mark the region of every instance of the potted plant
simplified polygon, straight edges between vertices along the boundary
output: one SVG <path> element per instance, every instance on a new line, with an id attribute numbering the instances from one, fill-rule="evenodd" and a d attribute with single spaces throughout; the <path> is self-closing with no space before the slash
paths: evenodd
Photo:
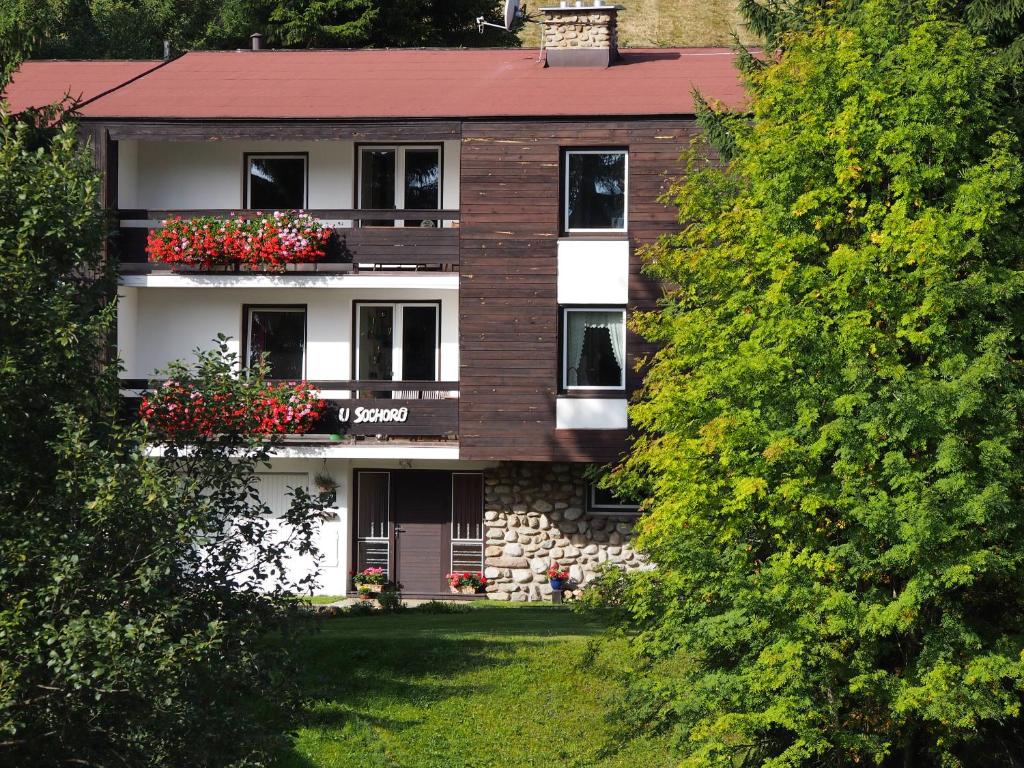
<path id="1" fill-rule="evenodd" d="M 361 599 L 368 600 L 381 591 L 384 586 L 387 582 L 387 575 L 384 569 L 379 567 L 368 567 L 359 572 L 354 574 L 352 578 Z"/>
<path id="2" fill-rule="evenodd" d="M 338 485 L 334 479 L 329 475 L 324 473 L 319 473 L 314 477 L 314 482 L 318 490 L 321 500 L 327 505 L 333 506 L 336 502 L 337 498 L 337 490 Z"/>
<path id="3" fill-rule="evenodd" d="M 553 562 L 547 570 L 547 574 L 551 588 L 555 591 L 561 591 L 566 583 L 569 579 L 569 573 L 568 569 L 561 567 L 557 562 Z"/>
<path id="4" fill-rule="evenodd" d="M 487 584 L 487 580 L 482 573 L 462 572 L 455 572 L 447 574 L 446 578 L 450 586 L 451 592 L 457 594 L 474 594 L 481 590 Z"/>

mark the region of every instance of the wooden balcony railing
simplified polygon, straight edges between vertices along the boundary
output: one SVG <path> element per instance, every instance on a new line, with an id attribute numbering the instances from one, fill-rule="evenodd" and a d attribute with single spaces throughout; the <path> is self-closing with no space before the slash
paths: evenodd
<path id="1" fill-rule="evenodd" d="M 310 381 L 312 385 L 326 395 L 327 408 L 312 430 L 307 434 L 286 436 L 289 443 L 323 443 L 341 437 L 389 437 L 455 439 L 458 434 L 459 382 L 341 380 L 337 381 Z M 134 393 L 125 397 L 127 413 L 136 414 L 141 396 L 136 394 L 160 385 L 159 381 L 139 379 L 121 379 L 121 390 L 130 390 Z"/>
<path id="2" fill-rule="evenodd" d="M 288 272 L 333 274 L 369 270 L 432 270 L 457 271 L 459 264 L 459 211 L 318 209 L 307 212 L 336 230 L 326 258 L 317 263 L 288 266 Z M 118 212 L 120 224 L 119 232 L 113 244 L 120 259 L 122 274 L 142 274 L 171 271 L 170 265 L 148 262 L 145 249 L 148 232 L 164 220 L 175 217 L 188 218 L 203 216 L 219 218 L 256 215 L 254 211 L 208 210 L 122 210 Z M 395 226 L 400 222 L 417 222 L 416 226 Z M 433 226 L 419 226 L 422 221 L 430 222 Z M 176 266 L 173 271 L 181 272 L 185 270 Z M 254 271 L 245 267 L 247 274 Z"/>

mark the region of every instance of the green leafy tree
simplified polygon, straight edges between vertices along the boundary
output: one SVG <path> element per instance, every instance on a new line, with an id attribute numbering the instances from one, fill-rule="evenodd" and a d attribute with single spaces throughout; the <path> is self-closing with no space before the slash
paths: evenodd
<path id="1" fill-rule="evenodd" d="M 753 119 L 735 134 L 736 156 L 725 168 L 695 151 L 688 178 L 673 190 L 683 229 L 646 252 L 648 270 L 674 286 L 660 311 L 641 318 L 637 330 L 660 345 L 630 416 L 642 433 L 610 481 L 626 494 L 645 493 L 649 512 L 639 523 L 639 544 L 659 565 L 658 571 L 622 581 L 605 577 L 606 601 L 625 613 L 640 661 L 620 722 L 676 729 L 686 766 L 1020 766 L 1024 750 L 1022 651 L 1024 647 L 1024 362 L 1024 241 L 1021 222 L 1022 166 L 1003 87 L 1011 72 L 966 25 L 937 18 L 926 5 L 870 1 L 841 22 L 790 35 L 777 65 L 749 73 Z"/>
<path id="2" fill-rule="evenodd" d="M 297 701 L 290 671 L 289 638 L 297 626 L 295 593 L 307 585 L 286 580 L 283 565 L 292 554 L 308 555 L 319 504 L 299 489 L 283 519 L 274 520 L 259 496 L 256 474 L 275 442 L 230 430 L 210 437 L 148 435 L 141 424 L 120 417 L 116 365 L 105 360 L 111 343 L 113 266 L 103 259 L 104 217 L 97 204 L 99 180 L 69 124 L 44 132 L 0 115 L 0 343 L 0 653 L 0 765 L 235 766 L 260 764 L 283 740 Z M 231 374 L 234 361 L 220 349 L 204 354 L 188 369 L 178 363 L 168 372 L 200 390 L 243 400 L 259 388 L 260 374 L 242 381 Z M 148 444 L 164 441 L 163 457 L 149 456 Z"/>
<path id="3" fill-rule="evenodd" d="M 29 50 L 38 58 L 154 58 L 162 55 L 164 39 L 170 41 L 175 52 L 196 49 L 230 49 L 248 46 L 251 33 L 262 32 L 272 46 L 295 48 L 322 47 L 480 46 L 519 45 L 517 36 L 491 29 L 480 35 L 474 20 L 479 16 L 497 18 L 499 4 L 493 0 L 325 0 L 311 3 L 288 0 L 60 0 L 0 0 L 0 40 L 11 40 L 8 49 Z"/>

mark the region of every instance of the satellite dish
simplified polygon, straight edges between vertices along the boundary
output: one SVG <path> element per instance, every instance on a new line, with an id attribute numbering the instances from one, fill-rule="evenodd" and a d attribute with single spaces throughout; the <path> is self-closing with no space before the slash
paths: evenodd
<path id="1" fill-rule="evenodd" d="M 504 29 L 509 30 L 515 21 L 518 15 L 520 5 L 519 0 L 505 0 L 504 9 Z"/>
<path id="2" fill-rule="evenodd" d="M 482 34 L 485 27 L 492 27 L 509 31 L 520 14 L 520 0 L 505 0 L 503 24 L 497 24 L 486 21 L 485 17 L 481 16 L 476 19 L 479 32 Z"/>

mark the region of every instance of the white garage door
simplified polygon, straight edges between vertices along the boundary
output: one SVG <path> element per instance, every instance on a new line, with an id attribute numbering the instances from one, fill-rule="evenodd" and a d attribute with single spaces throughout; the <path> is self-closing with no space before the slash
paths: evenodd
<path id="1" fill-rule="evenodd" d="M 258 473 L 259 482 L 258 489 L 263 503 L 267 505 L 276 517 L 284 515 L 291 506 L 292 496 L 290 489 L 298 487 L 308 490 L 309 477 L 307 473 Z"/>

